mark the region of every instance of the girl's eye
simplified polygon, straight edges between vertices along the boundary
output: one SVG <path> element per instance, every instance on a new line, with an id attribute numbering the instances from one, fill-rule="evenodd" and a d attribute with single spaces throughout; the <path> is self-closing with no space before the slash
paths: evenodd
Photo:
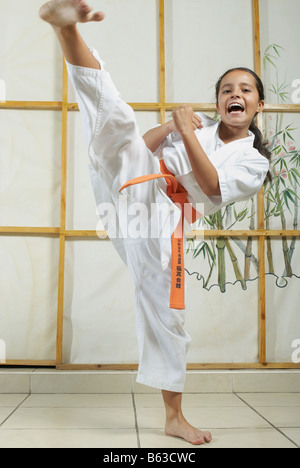
<path id="1" fill-rule="evenodd" d="M 224 90 L 223 94 L 226 94 L 230 92 L 230 90 Z"/>
<path id="2" fill-rule="evenodd" d="M 251 90 L 249 89 L 245 89 L 242 91 L 247 92 L 251 92 Z"/>

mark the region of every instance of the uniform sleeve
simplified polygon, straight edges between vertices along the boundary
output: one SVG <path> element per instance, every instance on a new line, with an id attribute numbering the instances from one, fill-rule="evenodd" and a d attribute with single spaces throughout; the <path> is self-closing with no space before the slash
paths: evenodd
<path id="1" fill-rule="evenodd" d="M 221 192 L 221 196 L 213 196 L 209 197 L 214 204 L 219 207 L 228 205 L 234 202 L 243 201 L 254 197 L 259 191 L 263 185 L 269 169 L 269 163 L 267 159 L 261 155 L 256 151 L 244 154 L 234 165 L 225 165 L 217 170 L 219 179 L 219 183 Z"/>
<path id="2" fill-rule="evenodd" d="M 166 148 L 171 148 L 173 147 L 173 143 L 181 140 L 181 137 L 179 133 L 177 132 L 173 132 L 168 135 L 156 149 L 153 153 L 156 156 L 160 159 L 163 157 L 163 150 Z M 161 125 L 158 125 L 153 128 L 159 127 Z"/>
<path id="3" fill-rule="evenodd" d="M 162 142 L 156 150 L 155 149 L 154 155 L 160 158 L 164 157 L 163 156 L 163 150 L 166 148 L 172 148 L 174 147 L 174 143 L 178 143 L 183 141 L 179 132 L 173 131 L 175 132 L 170 133 Z M 210 127 L 216 125 L 216 121 L 205 114 L 200 112 L 195 113 L 202 119 L 202 124 L 204 129 L 205 128 Z M 197 133 L 200 130 L 196 130 Z M 159 125 L 155 126 L 158 127 Z"/>

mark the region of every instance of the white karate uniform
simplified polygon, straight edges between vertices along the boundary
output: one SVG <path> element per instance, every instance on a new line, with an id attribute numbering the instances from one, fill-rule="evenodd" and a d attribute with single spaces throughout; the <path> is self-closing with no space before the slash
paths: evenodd
<path id="1" fill-rule="evenodd" d="M 177 392 L 183 392 L 186 372 L 186 356 L 191 337 L 184 331 L 185 310 L 176 310 L 169 307 L 171 280 L 171 245 L 170 236 L 180 220 L 181 212 L 166 195 L 166 183 L 163 178 L 130 187 L 120 194 L 119 190 L 127 181 L 140 176 L 160 173 L 159 159 L 163 156 L 167 168 L 175 175 L 179 182 L 188 192 L 189 202 L 197 208 L 197 203 L 204 203 L 204 216 L 217 212 L 221 207 L 233 202 L 251 198 L 260 190 L 269 168 L 269 162 L 253 148 L 254 135 L 250 132 L 247 138 L 225 145 L 218 137 L 219 124 L 202 113 L 204 128 L 195 132 L 204 150 L 218 171 L 221 195 L 208 197 L 202 191 L 194 178 L 188 156 L 178 133 L 170 134 L 153 154 L 146 146 L 137 126 L 133 110 L 122 100 L 97 52 L 93 50 L 94 55 L 101 65 L 101 70 L 84 68 L 67 64 L 69 76 L 75 89 L 82 117 L 90 161 L 90 174 L 97 205 L 110 204 L 115 207 L 119 230 L 116 238 L 115 219 L 104 216 L 104 226 L 116 249 L 128 268 L 135 286 L 136 323 L 139 351 L 139 367 L 137 382 L 156 388 Z M 128 223 L 138 204 L 143 204 L 148 214 L 145 225 L 140 228 L 143 235 L 151 223 L 156 225 L 156 236 L 142 235 L 137 238 L 128 231 Z M 170 209 L 161 212 L 151 209 L 154 203 L 155 207 L 163 205 Z M 122 197 L 126 197 L 127 213 L 122 208 Z M 171 232 L 166 235 L 166 225 Z"/>

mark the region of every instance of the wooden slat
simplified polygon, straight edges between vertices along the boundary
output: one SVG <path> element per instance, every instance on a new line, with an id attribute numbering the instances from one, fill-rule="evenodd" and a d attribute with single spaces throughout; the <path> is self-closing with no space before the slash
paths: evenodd
<path id="1" fill-rule="evenodd" d="M 12 109 L 38 110 L 59 110 L 59 112 L 62 108 L 62 102 L 46 101 L 7 101 L 4 103 L 0 103 L 0 109 Z"/>
<path id="2" fill-rule="evenodd" d="M 256 363 L 191 363 L 187 364 L 187 370 L 206 370 L 217 369 L 221 370 L 250 369 L 300 369 L 300 364 L 288 363 L 268 363 L 262 364 L 258 362 Z M 85 370 L 89 370 L 96 371 L 94 370 L 105 371 L 121 370 L 125 371 L 128 370 L 133 371 L 138 369 L 138 364 L 60 364 L 55 367 L 59 370 L 78 370 L 76 371 Z"/>
<path id="3" fill-rule="evenodd" d="M 183 104 L 189 104 L 195 111 L 210 112 L 215 112 L 216 108 L 215 104 L 209 103 L 169 103 L 165 102 L 155 103 L 143 103 L 127 102 L 135 111 L 159 111 L 162 109 L 166 111 L 171 111 Z M 4 103 L 0 103 L 0 109 L 13 110 L 48 110 L 61 111 L 63 107 L 63 102 L 31 101 L 8 101 Z M 292 104 L 273 104 L 269 103 L 265 104 L 265 108 L 264 112 L 269 113 L 300 113 L 300 105 Z M 79 111 L 78 104 L 76 103 L 66 103 L 65 107 L 70 111 Z"/>
<path id="4" fill-rule="evenodd" d="M 64 280 L 65 258 L 65 238 L 62 234 L 60 237 L 59 266 L 58 292 L 57 320 L 56 341 L 56 364 L 60 364 L 63 358 L 62 353 L 63 355 L 63 322 L 64 300 Z"/>
<path id="5" fill-rule="evenodd" d="M 66 226 L 66 194 L 67 172 L 67 140 L 68 118 L 68 111 L 67 107 L 68 95 L 68 76 L 65 61 L 63 59 L 63 95 L 62 124 L 62 136 L 61 159 L 61 204 L 60 227 L 60 240 L 59 263 L 58 292 L 57 321 L 57 331 L 56 354 L 56 363 L 58 364 L 62 362 L 63 336 L 63 323 L 64 301 L 64 291 L 65 247 L 65 234 L 64 234 Z"/>
<path id="6" fill-rule="evenodd" d="M 300 230 L 295 231 L 293 230 L 282 231 L 280 230 L 266 230 L 261 230 L 203 230 L 205 231 L 197 230 L 192 231 L 186 234 L 188 238 L 199 237 L 203 236 L 203 232 L 205 237 L 264 237 L 276 237 L 280 238 L 284 236 L 289 237 L 300 237 Z"/>
<path id="7" fill-rule="evenodd" d="M 39 367 L 43 366 L 48 367 L 55 367 L 57 361 L 53 360 L 35 360 L 27 359 L 29 360 L 19 359 L 7 359 L 5 363 L 1 363 L 0 367 L 5 366 L 22 366 Z"/>
<path id="8" fill-rule="evenodd" d="M 60 231 L 60 228 L 42 227 L 18 227 L 0 226 L 0 234 L 5 234 L 36 235 L 59 235 Z"/>
<path id="9" fill-rule="evenodd" d="M 159 0 L 159 32 L 160 66 L 160 119 L 162 125 L 166 122 L 166 111 L 164 106 L 166 98 L 165 81 L 165 11 L 164 0 Z"/>
<path id="10" fill-rule="evenodd" d="M 265 104 L 265 107 L 264 112 L 270 113 L 274 112 L 275 113 L 300 113 L 300 105 L 290 104 Z"/>
<path id="11" fill-rule="evenodd" d="M 83 237 L 97 238 L 104 239 L 108 239 L 108 235 L 106 231 L 84 230 L 66 230 L 64 234 L 65 234 L 66 237 L 75 237 L 79 238 Z"/>
<path id="12" fill-rule="evenodd" d="M 266 364 L 258 363 L 217 363 L 200 363 L 198 364 L 188 364 L 187 367 L 188 370 L 214 369 L 227 369 L 231 370 L 240 369 L 300 369 L 300 365 L 292 363 L 264 363 Z"/>
<path id="13" fill-rule="evenodd" d="M 28 235 L 42 235 L 57 236 L 61 235 L 67 237 L 82 238 L 87 237 L 105 239 L 109 239 L 107 232 L 103 230 L 102 231 L 90 230 L 61 230 L 60 228 L 44 227 L 14 227 L 0 226 L 0 234 L 7 235 L 5 234 Z M 208 237 L 265 237 L 279 238 L 286 237 L 300 237 L 300 230 L 267 230 L 264 229 L 260 230 L 203 230 L 194 230 L 186 233 L 187 238 L 194 238 L 203 236 Z"/>
<path id="14" fill-rule="evenodd" d="M 259 0 L 252 0 L 253 8 L 253 17 L 254 33 L 254 37 L 255 59 L 255 71 L 260 77 L 261 75 L 261 52 L 260 31 L 260 25 L 259 4 Z"/>
<path id="15" fill-rule="evenodd" d="M 259 267 L 259 310 L 258 314 L 259 344 L 259 361 L 263 366 L 266 362 L 266 288 L 265 275 L 266 271 L 265 266 L 265 237 L 261 236 L 259 239 L 258 249 Z M 261 77 L 261 52 L 260 29 L 260 21 L 259 0 L 252 0 L 253 8 L 254 45 L 255 69 L 256 74 Z M 264 230 L 265 226 L 264 216 L 265 218 L 264 195 L 264 188 L 262 188 L 258 195 L 258 227 L 260 230 Z M 262 114 L 260 114 L 258 120 L 258 125 L 261 131 L 263 131 L 262 124 Z"/>

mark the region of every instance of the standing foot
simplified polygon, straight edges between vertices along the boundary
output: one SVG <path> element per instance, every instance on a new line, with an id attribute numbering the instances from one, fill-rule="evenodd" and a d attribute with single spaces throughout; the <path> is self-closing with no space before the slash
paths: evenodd
<path id="1" fill-rule="evenodd" d="M 212 439 L 211 433 L 207 431 L 201 431 L 190 425 L 186 419 L 182 415 L 166 421 L 165 432 L 168 435 L 181 438 L 194 445 L 202 445 L 206 443 L 210 443 Z"/>

